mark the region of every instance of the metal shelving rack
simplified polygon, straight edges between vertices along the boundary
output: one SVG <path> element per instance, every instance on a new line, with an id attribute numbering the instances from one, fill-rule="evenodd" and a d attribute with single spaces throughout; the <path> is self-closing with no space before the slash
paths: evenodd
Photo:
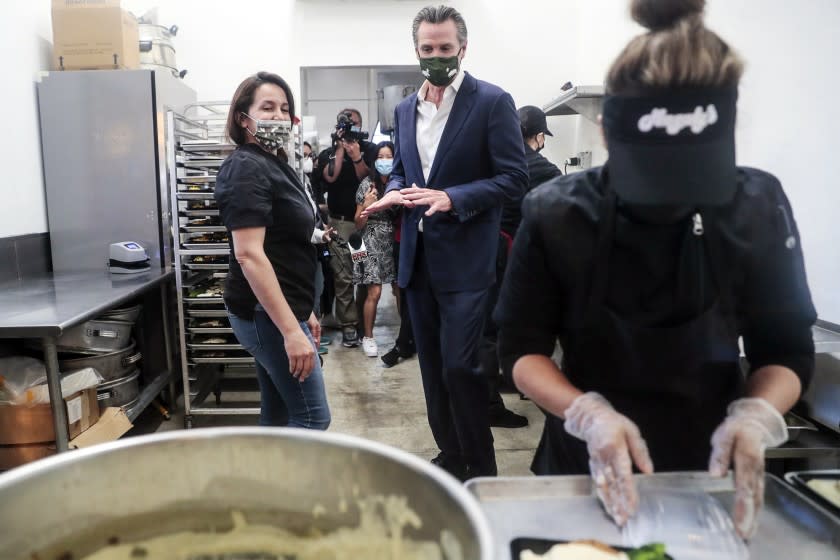
<path id="1" fill-rule="evenodd" d="M 221 295 L 199 296 L 194 292 L 214 286 L 222 287 L 229 268 L 230 253 L 226 229 L 221 223 L 214 196 L 216 174 L 222 162 L 236 147 L 227 140 L 224 130 L 229 102 L 205 102 L 187 106 L 183 115 L 168 113 L 167 125 L 173 144 L 168 151 L 171 189 L 174 247 L 173 253 L 176 281 L 179 343 L 184 394 L 185 428 L 192 428 L 194 415 L 257 415 L 260 411 L 258 402 L 222 402 L 222 391 L 247 392 L 258 391 L 253 359 L 237 341 L 229 324 Z M 291 126 L 286 151 L 293 154 L 296 149 L 293 130 Z M 215 402 L 209 398 L 212 392 Z"/>

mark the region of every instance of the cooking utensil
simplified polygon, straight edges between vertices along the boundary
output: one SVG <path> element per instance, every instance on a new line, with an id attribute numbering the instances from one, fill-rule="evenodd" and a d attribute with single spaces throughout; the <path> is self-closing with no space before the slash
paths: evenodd
<path id="1" fill-rule="evenodd" d="M 59 350 L 73 350 L 104 352 L 110 352 L 123 349 L 130 345 L 133 323 L 125 321 L 104 320 L 94 319 L 70 328 L 58 338 L 56 345 Z"/>
<path id="2" fill-rule="evenodd" d="M 139 380 L 140 370 L 135 370 L 130 375 L 110 381 L 99 386 L 97 390 L 97 399 L 99 403 L 100 411 L 108 407 L 119 407 L 123 406 L 127 407 L 135 402 L 139 395 Z"/>
<path id="3" fill-rule="evenodd" d="M 108 353 L 89 353 L 63 354 L 59 355 L 59 368 L 62 373 L 90 367 L 96 369 L 105 382 L 127 376 L 135 368 L 135 364 L 142 359 L 142 354 L 135 351 L 136 345 L 133 339 L 129 346 L 123 349 Z"/>
<path id="4" fill-rule="evenodd" d="M 808 482 L 815 479 L 824 480 L 840 481 L 840 469 L 832 470 L 820 470 L 789 472 L 785 474 L 785 479 L 799 490 L 816 501 L 839 519 L 840 519 L 840 507 L 830 501 L 820 493 L 808 486 Z"/>
<path id="5" fill-rule="evenodd" d="M 130 322 L 135 322 L 138 318 L 143 306 L 138 304 L 130 307 L 112 309 L 102 314 L 98 319 L 106 320 L 110 320 Z"/>
<path id="6" fill-rule="evenodd" d="M 451 476 L 418 457 L 378 443 L 341 434 L 278 428 L 213 428 L 134 437 L 55 456 L 0 475 L 0 525 L 4 536 L 0 541 L 0 559 L 79 557 L 105 545 L 109 539 L 127 542 L 136 534 L 152 535 L 170 532 L 176 527 L 196 528 L 213 512 L 228 515 L 234 509 L 278 523 L 303 533 L 312 528 L 331 531 L 341 526 L 355 527 L 358 522 L 357 499 L 374 496 L 403 496 L 422 521 L 422 528 L 405 528 L 404 538 L 439 542 L 445 530 L 465 560 L 490 560 L 495 557 L 489 528 L 474 498 Z"/>

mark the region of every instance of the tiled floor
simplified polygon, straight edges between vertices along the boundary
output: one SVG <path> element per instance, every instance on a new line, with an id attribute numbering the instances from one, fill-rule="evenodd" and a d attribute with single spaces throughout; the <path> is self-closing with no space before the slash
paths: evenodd
<path id="1" fill-rule="evenodd" d="M 366 357 L 360 348 L 347 349 L 340 346 L 340 335 L 337 331 L 326 329 L 335 338 L 325 358 L 325 374 L 329 401 L 333 419 L 330 431 L 359 436 L 397 447 L 428 459 L 436 455 L 437 451 L 426 419 L 425 406 L 417 358 L 405 361 L 390 369 L 383 367 L 380 360 Z M 516 429 L 493 428 L 499 475 L 528 475 L 530 463 L 542 429 L 542 414 L 532 402 L 521 400 L 517 394 L 505 394 L 504 398 L 509 409 L 529 417 L 529 427 Z M 379 315 L 374 334 L 382 354 L 392 347 L 398 326 L 398 317 L 390 289 L 385 288 L 379 308 Z M 183 428 L 183 414 L 177 414 L 169 421 L 161 422 L 158 412 L 150 408 L 139 419 L 133 433 L 145 433 Z M 256 425 L 256 417 L 205 416 L 195 418 L 195 427 L 229 425 Z M 243 397 L 257 398 L 257 394 L 237 395 L 222 394 L 222 398 L 239 400 Z"/>

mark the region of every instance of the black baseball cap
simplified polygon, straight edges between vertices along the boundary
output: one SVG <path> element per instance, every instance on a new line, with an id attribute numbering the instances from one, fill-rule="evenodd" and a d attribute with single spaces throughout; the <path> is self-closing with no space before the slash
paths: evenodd
<path id="1" fill-rule="evenodd" d="M 524 106 L 518 109 L 518 113 L 520 120 L 521 129 L 524 137 L 532 136 L 542 132 L 550 136 L 554 135 L 547 129 L 546 117 L 545 113 L 539 108 L 535 106 Z"/>
<path id="2" fill-rule="evenodd" d="M 651 95 L 635 96 L 609 95 L 604 99 L 602 120 L 609 155 L 607 165 L 610 170 L 610 186 L 624 202 L 645 205 L 722 205 L 731 201 L 737 189 L 737 174 L 734 131 L 736 114 L 737 88 L 704 88 L 663 91 Z"/>

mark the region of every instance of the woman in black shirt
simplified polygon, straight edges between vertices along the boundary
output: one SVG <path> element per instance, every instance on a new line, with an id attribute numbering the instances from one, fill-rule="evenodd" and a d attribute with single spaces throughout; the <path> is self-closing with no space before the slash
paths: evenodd
<path id="1" fill-rule="evenodd" d="M 621 525 L 636 511 L 638 497 L 632 475 L 633 463 L 642 472 L 704 469 L 723 477 L 734 464 L 736 528 L 744 538 L 752 534 L 763 499 L 764 448 L 783 444 L 788 435 L 782 414 L 793 406 L 811 377 L 814 348 L 810 329 L 816 318 L 805 276 L 801 247 L 790 207 L 779 182 L 766 171 L 735 167 L 735 105 L 742 64 L 726 43 L 702 25 L 703 0 L 632 0 L 632 16 L 651 31 L 632 40 L 609 71 L 602 123 L 610 160 L 602 167 L 553 180 L 529 193 L 523 204 L 523 221 L 516 238 L 495 317 L 500 327 L 500 352 L 515 362 L 514 377 L 518 387 L 547 412 L 546 425 L 532 468 L 538 474 L 591 473 L 598 493 L 610 515 Z M 746 380 L 739 369 L 739 335 L 751 368 Z M 564 352 L 560 369 L 550 358 L 557 338 Z"/>
<path id="2" fill-rule="evenodd" d="M 230 232 L 232 259 L 225 287 L 224 297 L 231 325 L 238 340 L 255 359 L 261 394 L 261 425 L 282 425 L 325 430 L 331 422 L 322 373 L 316 354 L 320 336 L 320 325 L 313 312 L 317 258 L 311 239 L 316 222 L 315 211 L 297 175 L 287 164 L 283 144 L 290 131 L 289 125 L 294 118 L 294 101 L 289 86 L 277 75 L 261 72 L 244 80 L 234 95 L 227 121 L 227 134 L 239 147 L 221 165 L 217 178 L 215 195 L 223 222 Z"/>

